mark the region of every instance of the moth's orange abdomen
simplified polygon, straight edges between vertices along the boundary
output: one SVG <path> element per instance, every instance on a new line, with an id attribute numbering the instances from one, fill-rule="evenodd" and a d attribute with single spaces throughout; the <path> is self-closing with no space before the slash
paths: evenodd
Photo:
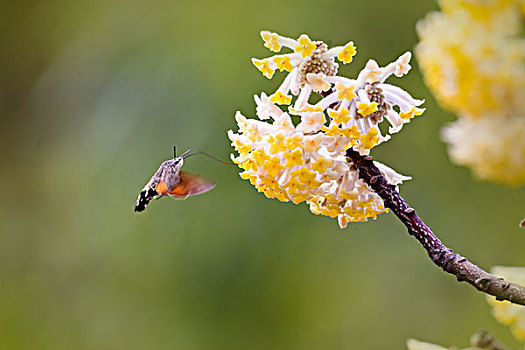
<path id="1" fill-rule="evenodd" d="M 168 192 L 168 190 L 166 185 L 164 181 L 160 181 L 155 187 L 156 192 L 160 195 L 166 195 Z"/>

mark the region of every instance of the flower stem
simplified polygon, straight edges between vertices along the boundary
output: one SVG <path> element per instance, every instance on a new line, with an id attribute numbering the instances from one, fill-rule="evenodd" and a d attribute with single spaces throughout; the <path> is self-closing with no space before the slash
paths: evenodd
<path id="1" fill-rule="evenodd" d="M 348 149 L 346 155 L 355 165 L 359 173 L 359 177 L 365 181 L 383 200 L 386 207 L 390 209 L 402 222 L 407 228 L 410 235 L 414 236 L 425 249 L 433 262 L 447 272 L 456 276 L 458 282 L 465 281 L 481 292 L 495 296 L 497 300 L 507 300 L 516 304 L 525 305 L 525 287 L 514 283 L 508 282 L 485 271 L 445 246 L 415 212 L 397 192 L 395 186 L 389 183 L 374 164 L 371 156 L 362 156 L 352 149 Z"/>

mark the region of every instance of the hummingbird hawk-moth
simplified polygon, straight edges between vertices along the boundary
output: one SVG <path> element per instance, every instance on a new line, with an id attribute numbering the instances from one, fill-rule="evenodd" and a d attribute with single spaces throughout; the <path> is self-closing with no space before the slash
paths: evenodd
<path id="1" fill-rule="evenodd" d="M 209 191 L 215 187 L 215 183 L 201 176 L 182 171 L 181 170 L 184 163 L 184 159 L 191 155 L 205 152 L 198 152 L 192 153 L 188 150 L 178 157 L 176 155 L 176 149 L 174 146 L 174 158 L 166 161 L 162 163 L 157 171 L 152 177 L 139 194 L 134 210 L 136 212 L 142 212 L 153 198 L 159 198 L 165 195 L 180 199 L 184 199 L 190 196 L 204 193 Z"/>

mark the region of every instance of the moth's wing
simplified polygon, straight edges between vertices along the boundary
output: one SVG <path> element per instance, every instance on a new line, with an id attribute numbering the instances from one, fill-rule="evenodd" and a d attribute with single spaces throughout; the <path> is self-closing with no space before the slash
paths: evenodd
<path id="1" fill-rule="evenodd" d="M 148 184 L 150 187 L 155 189 L 155 190 L 160 196 L 165 195 L 170 191 L 166 182 L 166 177 L 167 171 L 163 163 Z"/>
<path id="2" fill-rule="evenodd" d="M 189 196 L 194 195 L 201 194 L 209 191 L 215 187 L 215 183 L 201 176 L 181 171 L 180 174 L 180 183 L 171 191 L 167 193 L 173 197 L 183 199 Z"/>
<path id="3" fill-rule="evenodd" d="M 179 185 L 180 181 L 180 172 L 178 169 L 176 170 L 169 169 L 164 172 L 162 176 L 162 180 L 166 189 L 166 192 L 170 192 L 172 191 Z"/>

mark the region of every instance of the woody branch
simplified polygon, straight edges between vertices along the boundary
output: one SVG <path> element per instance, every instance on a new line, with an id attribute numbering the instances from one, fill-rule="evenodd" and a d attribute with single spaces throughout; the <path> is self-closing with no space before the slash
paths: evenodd
<path id="1" fill-rule="evenodd" d="M 457 280 L 467 282 L 480 291 L 495 296 L 497 300 L 507 300 L 516 304 L 525 305 L 525 287 L 514 283 L 508 282 L 485 271 L 445 246 L 432 231 L 398 193 L 394 186 L 389 183 L 374 164 L 371 156 L 362 156 L 356 151 L 348 149 L 346 155 L 358 170 L 360 178 L 364 180 L 384 201 L 385 207 L 389 208 L 402 222 L 407 228 L 410 235 L 414 236 L 425 249 L 433 262 L 447 272 L 456 276 Z"/>

